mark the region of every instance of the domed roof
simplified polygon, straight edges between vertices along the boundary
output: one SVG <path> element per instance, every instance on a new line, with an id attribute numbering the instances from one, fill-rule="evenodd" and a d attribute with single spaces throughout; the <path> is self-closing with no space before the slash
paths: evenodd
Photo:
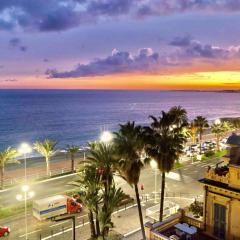
<path id="1" fill-rule="evenodd" d="M 236 135 L 236 133 L 232 133 L 232 135 L 228 138 L 226 143 L 230 145 L 240 145 L 240 135 Z"/>

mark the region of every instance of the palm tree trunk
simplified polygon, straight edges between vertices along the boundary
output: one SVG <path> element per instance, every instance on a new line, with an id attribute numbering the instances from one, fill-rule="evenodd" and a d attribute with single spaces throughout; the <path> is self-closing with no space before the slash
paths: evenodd
<path id="1" fill-rule="evenodd" d="M 141 228 L 143 240 L 145 240 L 146 239 L 144 227 L 143 220 L 141 205 L 140 201 L 138 187 L 136 183 L 134 186 L 135 187 L 135 191 L 137 203 L 139 215 L 139 217 Z"/>
<path id="2" fill-rule="evenodd" d="M 96 235 L 94 221 L 93 213 L 90 209 L 88 214 L 90 226 L 91 236 L 92 238 L 96 238 Z"/>
<path id="3" fill-rule="evenodd" d="M 196 140 L 196 136 L 195 132 L 192 132 L 192 144 L 195 144 Z"/>
<path id="4" fill-rule="evenodd" d="M 4 187 L 4 169 L 2 166 L 0 170 L 1 178 L 1 189 L 5 188 Z"/>
<path id="5" fill-rule="evenodd" d="M 71 169 L 73 173 L 74 171 L 74 154 L 71 154 Z"/>
<path id="6" fill-rule="evenodd" d="M 47 157 L 45 158 L 46 162 L 46 173 L 48 177 L 49 175 L 49 158 Z"/>
<path id="7" fill-rule="evenodd" d="M 100 230 L 100 225 L 98 217 L 98 204 L 96 204 L 96 231 L 97 237 L 99 237 L 101 233 Z"/>
<path id="8" fill-rule="evenodd" d="M 199 143 L 200 145 L 199 144 L 200 148 L 200 156 L 202 153 L 202 133 L 200 133 L 199 136 Z"/>
<path id="9" fill-rule="evenodd" d="M 165 185 L 165 172 L 162 172 L 162 178 L 161 189 L 161 193 L 160 208 L 159 221 L 161 222 L 163 220 L 163 216 L 164 202 Z"/>
<path id="10" fill-rule="evenodd" d="M 220 138 L 218 134 L 216 137 L 217 149 L 217 151 L 220 151 L 220 146 L 219 141 L 220 143 Z"/>

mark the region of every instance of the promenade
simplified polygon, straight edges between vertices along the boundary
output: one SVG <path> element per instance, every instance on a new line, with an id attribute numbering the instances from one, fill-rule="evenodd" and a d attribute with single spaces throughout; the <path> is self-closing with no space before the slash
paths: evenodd
<path id="1" fill-rule="evenodd" d="M 196 162 L 193 164 L 188 164 L 167 174 L 166 179 L 166 200 L 178 203 L 181 207 L 188 205 L 195 198 L 203 198 L 202 186 L 197 180 L 203 177 L 208 166 L 213 166 L 220 160 L 216 159 L 208 162 Z M 42 239 L 58 240 L 59 239 L 71 239 L 71 221 L 66 221 L 57 223 L 49 221 L 47 222 L 38 222 L 32 216 L 32 210 L 29 209 L 28 219 L 29 225 L 29 240 L 39 240 L 41 235 Z M 115 226 L 114 230 L 124 236 L 126 235 L 126 239 L 132 239 L 128 234 L 135 231 L 139 228 L 139 223 L 138 214 L 136 206 L 129 204 L 129 208 L 118 211 L 114 214 L 113 219 Z M 68 183 L 76 178 L 75 174 L 59 179 L 53 179 L 47 183 L 43 182 L 36 183 L 33 187 L 36 191 L 36 195 L 35 198 L 40 198 L 44 196 L 52 195 L 72 189 L 67 183 Z M 145 215 L 146 208 L 154 205 L 154 172 L 150 167 L 146 167 L 142 172 L 140 180 L 140 184 L 144 184 L 144 190 L 140 192 L 140 196 L 144 196 L 142 204 L 143 208 L 144 220 L 145 222 L 149 220 Z M 7 240 L 24 239 L 24 229 L 19 227 L 22 215 L 7 219 L 0 220 L 0 225 L 4 224 L 12 226 L 12 233 Z M 89 229 L 87 213 L 87 209 L 85 207 L 83 212 L 77 215 L 77 233 L 78 239 L 84 240 L 89 238 Z M 14 197 L 16 193 L 16 189 L 12 189 L 6 194 L 4 193 L 0 194 L 1 202 L 5 204 L 17 202 Z M 135 197 L 134 190 L 123 180 L 117 177 L 115 180 L 118 186 L 121 186 L 125 193 L 130 194 L 130 196 Z M 160 189 L 160 172 L 157 172 L 157 185 Z"/>

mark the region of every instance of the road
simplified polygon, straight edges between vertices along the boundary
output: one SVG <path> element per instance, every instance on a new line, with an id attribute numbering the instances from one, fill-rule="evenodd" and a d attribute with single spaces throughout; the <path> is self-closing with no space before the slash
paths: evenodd
<path id="1" fill-rule="evenodd" d="M 202 197 L 203 193 L 203 189 L 201 184 L 197 180 L 203 177 L 208 165 L 213 166 L 220 160 L 213 160 L 209 162 L 196 162 L 193 164 L 189 164 L 182 168 L 169 173 L 166 180 L 166 191 L 167 199 L 173 201 L 183 201 L 180 205 L 187 205 L 196 197 Z M 40 233 L 42 238 L 43 239 L 71 239 L 71 222 L 69 221 L 55 223 L 51 222 L 39 222 L 32 217 L 31 210 L 28 215 L 29 229 L 29 240 L 36 240 L 40 239 Z M 115 230 L 121 234 L 125 234 L 139 227 L 138 215 L 136 205 L 128 209 L 114 215 L 113 220 L 116 226 Z M 77 178 L 74 175 L 44 183 L 38 183 L 33 186 L 38 198 L 44 196 L 53 195 L 70 189 L 67 183 Z M 150 167 L 143 169 L 139 183 L 144 185 L 144 189 L 140 194 L 144 196 L 148 196 L 147 202 L 143 205 L 143 212 L 148 207 L 154 205 L 153 199 L 155 195 L 151 193 L 154 192 L 154 172 Z M 12 230 L 11 236 L 7 239 L 24 239 L 24 224 L 20 227 L 23 220 L 22 216 L 17 217 L 0 221 L 0 225 L 7 225 L 11 226 Z M 77 216 L 77 233 L 79 237 L 78 239 L 86 239 L 89 235 L 89 227 L 87 223 L 87 211 L 85 208 L 84 211 Z M 121 179 L 116 179 L 118 186 L 121 186 L 124 191 L 134 197 L 134 190 L 126 183 Z M 6 194 L 0 194 L 2 198 L 1 202 L 5 202 L 9 201 L 9 195 L 14 196 L 16 192 L 16 190 L 11 190 Z M 158 182 L 157 184 L 160 188 L 160 173 L 158 173 Z M 147 201 L 145 197 L 143 201 Z M 54 238 L 50 238 L 52 234 Z M 144 218 L 146 222 L 148 219 Z"/>
<path id="2" fill-rule="evenodd" d="M 77 179 L 79 177 L 75 174 L 70 174 L 72 175 L 67 175 L 63 177 L 55 178 L 54 178 L 40 182 L 34 182 L 31 184 L 29 184 L 31 190 L 35 192 L 35 195 L 33 199 L 37 199 L 65 192 L 72 188 L 72 186 L 68 185 L 71 182 Z M 0 192 L 0 206 L 4 206 L 5 207 L 9 206 L 14 205 L 17 203 L 16 196 L 19 192 L 20 194 L 21 188 L 20 190 L 21 185 L 13 187 Z"/>

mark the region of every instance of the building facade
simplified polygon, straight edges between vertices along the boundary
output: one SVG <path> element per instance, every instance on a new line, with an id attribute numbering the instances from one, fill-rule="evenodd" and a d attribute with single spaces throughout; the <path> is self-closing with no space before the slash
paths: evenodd
<path id="1" fill-rule="evenodd" d="M 233 133 L 227 140 L 228 148 L 228 152 L 224 159 L 224 163 L 218 164 L 215 169 L 209 168 L 207 172 L 205 178 L 198 180 L 204 184 L 205 195 L 204 214 L 203 225 L 205 233 L 217 239 L 236 240 L 240 240 L 240 136 Z"/>

